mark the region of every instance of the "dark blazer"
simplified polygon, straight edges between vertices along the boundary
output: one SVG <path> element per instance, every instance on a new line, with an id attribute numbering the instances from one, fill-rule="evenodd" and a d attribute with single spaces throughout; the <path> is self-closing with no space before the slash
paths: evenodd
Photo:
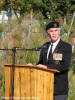
<path id="1" fill-rule="evenodd" d="M 54 95 L 57 95 L 68 94 L 68 72 L 71 60 L 72 54 L 72 49 L 71 45 L 61 40 L 60 40 L 54 51 L 51 58 L 51 56 L 50 55 L 48 61 L 47 59 L 47 54 L 50 43 L 51 42 L 48 42 L 43 45 L 45 48 L 41 50 L 40 57 L 38 64 L 42 64 L 47 66 L 49 68 L 56 69 L 60 71 L 59 73 L 55 73 L 54 76 Z M 62 60 L 58 59 L 60 60 L 54 60 L 56 59 L 52 58 L 54 54 L 58 54 L 60 57 L 60 53 L 62 56 Z"/>

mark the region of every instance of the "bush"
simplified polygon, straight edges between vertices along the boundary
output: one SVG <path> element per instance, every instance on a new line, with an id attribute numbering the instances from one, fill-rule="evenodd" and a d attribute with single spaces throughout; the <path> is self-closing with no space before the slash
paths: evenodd
<path id="1" fill-rule="evenodd" d="M 12 38 L 17 40 L 20 41 L 21 40 L 21 36 L 17 33 L 13 33 L 15 34 L 12 34 Z"/>
<path id="2" fill-rule="evenodd" d="M 0 25 L 0 33 L 3 32 L 3 28 L 1 24 Z"/>

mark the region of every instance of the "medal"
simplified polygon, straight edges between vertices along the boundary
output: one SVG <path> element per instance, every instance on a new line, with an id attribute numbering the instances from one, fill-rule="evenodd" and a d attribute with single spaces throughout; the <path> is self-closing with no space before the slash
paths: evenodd
<path id="1" fill-rule="evenodd" d="M 62 59 L 62 53 L 54 53 L 53 55 L 53 59 L 56 60 L 61 61 Z"/>

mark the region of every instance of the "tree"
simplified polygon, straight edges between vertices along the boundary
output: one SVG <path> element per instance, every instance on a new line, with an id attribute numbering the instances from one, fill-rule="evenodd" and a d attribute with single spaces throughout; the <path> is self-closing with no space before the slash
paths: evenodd
<path id="1" fill-rule="evenodd" d="M 41 11 L 44 17 L 47 18 L 55 19 L 56 16 L 57 18 L 57 11 L 56 13 L 57 6 L 56 1 L 51 1 L 53 0 L 49 1 L 51 0 L 42 0 Z"/>
<path id="2" fill-rule="evenodd" d="M 0 0 L 0 10 L 4 9 L 2 10 L 9 10 L 7 9 L 12 10 L 13 10 L 17 17 L 18 18 L 17 12 L 18 13 L 19 13 L 21 17 L 24 16 L 25 13 L 30 13 L 31 11 L 39 13 L 37 12 L 41 12 L 44 17 L 44 18 L 48 19 L 51 18 L 51 20 L 55 20 L 55 19 L 60 17 L 58 16 L 62 16 L 63 17 L 69 15 L 67 14 L 72 14 L 74 12 L 75 8 L 75 0 L 62 0 L 64 1 L 60 0 Z"/>
<path id="3" fill-rule="evenodd" d="M 59 17 L 60 16 L 64 17 L 65 16 L 73 14 L 73 13 L 75 9 L 75 0 L 70 0 L 72 1 L 68 0 L 42 0 L 42 2 L 41 11 L 44 17 L 46 18 L 50 18 L 54 20 L 55 19 Z"/>
<path id="4" fill-rule="evenodd" d="M 17 17 L 18 19 L 18 15 L 16 14 L 20 14 L 20 19 L 23 15 L 24 16 L 25 13 L 30 13 L 32 10 L 37 12 L 41 10 L 39 8 L 41 0 L 35 0 L 37 1 L 33 0 L 1 0 L 0 3 L 0 10 L 13 10 L 15 14 Z"/>

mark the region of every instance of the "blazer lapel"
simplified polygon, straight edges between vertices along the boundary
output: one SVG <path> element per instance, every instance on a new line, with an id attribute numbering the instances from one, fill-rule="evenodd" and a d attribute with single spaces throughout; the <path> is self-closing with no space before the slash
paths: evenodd
<path id="1" fill-rule="evenodd" d="M 53 53 L 55 52 L 59 52 L 59 51 L 62 47 L 62 41 L 61 38 L 55 49 Z"/>

